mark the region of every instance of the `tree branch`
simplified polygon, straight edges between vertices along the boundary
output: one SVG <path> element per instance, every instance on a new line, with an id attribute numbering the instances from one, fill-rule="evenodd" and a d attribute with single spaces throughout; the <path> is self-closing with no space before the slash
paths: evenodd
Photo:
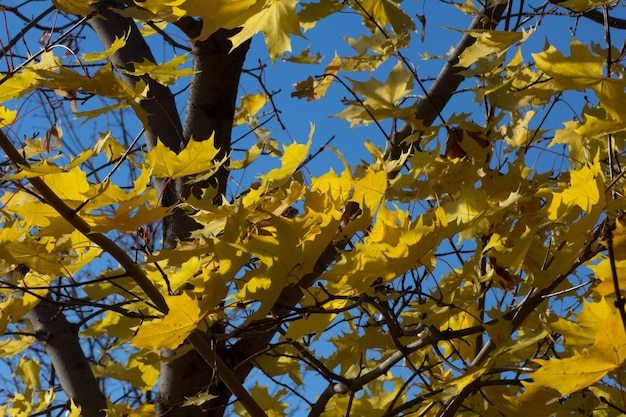
<path id="1" fill-rule="evenodd" d="M 436 119 L 441 113 L 454 93 L 465 79 L 460 73 L 467 68 L 457 66 L 461 54 L 470 46 L 475 43 L 475 38 L 466 33 L 461 39 L 426 94 L 426 97 L 418 102 L 414 114 L 417 120 L 421 122 L 425 127 L 431 126 Z M 467 31 L 486 29 L 496 26 L 506 8 L 508 3 L 504 3 L 488 9 L 483 9 L 472 21 Z M 386 152 L 386 158 L 390 160 L 398 160 L 402 154 L 408 151 L 410 145 L 403 141 L 414 133 L 410 124 L 405 124 L 395 134 Z"/>
<path id="2" fill-rule="evenodd" d="M 572 12 L 591 20 L 597 23 L 601 24 L 605 24 L 605 19 L 603 13 L 600 11 L 595 9 L 591 9 L 583 12 L 578 12 L 572 11 Z M 609 16 L 606 22 L 611 28 L 626 30 L 626 19 L 622 19 L 614 17 Z M 566 0 L 549 0 L 550 3 L 570 10 L 560 4 Z"/>

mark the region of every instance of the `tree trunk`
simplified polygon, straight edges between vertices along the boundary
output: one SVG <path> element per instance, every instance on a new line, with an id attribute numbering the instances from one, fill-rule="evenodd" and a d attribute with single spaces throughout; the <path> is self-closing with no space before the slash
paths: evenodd
<path id="1" fill-rule="evenodd" d="M 215 146 L 221 150 L 216 158 L 221 159 L 230 153 L 231 135 L 240 76 L 247 51 L 249 47 L 249 40 L 230 53 L 232 45 L 228 38 L 234 31 L 219 30 L 205 41 L 194 43 L 192 47 L 194 74 L 190 85 L 184 129 L 184 137 L 186 142 L 190 140 L 207 140 L 213 133 Z M 181 402 L 217 380 L 217 376 L 197 352 L 192 351 L 182 357 L 174 360 L 164 360 L 161 368 L 159 394 L 157 400 L 157 415 L 165 415 L 173 417 L 188 417 L 212 415 L 223 415 L 224 410 L 221 406 L 210 411 L 206 410 L 207 405 L 201 406 L 177 407 Z M 228 171 L 224 165 L 214 177 L 207 182 L 195 186 L 193 190 L 195 197 L 200 198 L 203 188 L 208 186 L 217 189 L 217 194 L 213 201 L 218 205 L 226 191 Z M 222 397 L 224 388 L 221 384 L 211 384 L 213 390 L 219 389 Z M 167 358 L 172 356 L 174 352 L 164 351 L 163 356 Z M 224 352 L 217 352 L 223 360 Z M 187 236 L 176 236 L 181 240 Z M 212 390 L 213 395 L 220 395 Z M 228 391 L 227 398 L 231 397 Z"/>
<path id="2" fill-rule="evenodd" d="M 192 44 L 193 68 L 196 72 L 192 77 L 187 104 L 186 118 L 183 130 L 175 105 L 173 96 L 169 90 L 148 77 L 143 77 L 155 99 L 142 102 L 142 106 L 149 115 L 146 138 L 149 149 L 154 146 L 157 137 L 172 150 L 181 151 L 190 140 L 207 140 L 214 132 L 214 144 L 220 151 L 217 157 L 221 159 L 229 155 L 232 127 L 240 76 L 250 41 L 246 42 L 231 52 L 232 44 L 227 38 L 236 32 L 220 30 L 204 41 L 197 41 Z M 206 415 L 201 406 L 179 407 L 185 398 L 195 395 L 202 389 L 208 387 L 215 378 L 212 368 L 194 351 L 173 360 L 174 352 L 164 350 L 157 401 L 157 415 L 192 417 Z M 132 20 L 106 10 L 101 13 L 105 19 L 92 19 L 91 25 L 107 49 L 115 39 L 130 33 L 125 47 L 114 55 L 113 62 L 117 67 L 132 69 L 132 63 L 147 59 L 154 62 L 153 56 Z M 162 204 L 169 207 L 193 192 L 196 197 L 201 198 L 202 187 L 215 187 L 218 193 L 214 200 L 218 204 L 226 190 L 228 170 L 224 165 L 212 179 L 191 189 L 184 185 L 183 179 L 165 184 L 158 179 L 153 179 L 158 193 L 163 196 Z M 179 210 L 165 219 L 163 231 L 163 248 L 174 249 L 177 241 L 186 239 L 195 224 Z M 191 37 L 198 34 L 198 28 L 192 20 L 184 20 L 178 25 Z M 132 87 L 137 82 L 136 78 L 122 74 L 123 79 Z M 218 411 L 221 416 L 224 410 Z"/>
<path id="3" fill-rule="evenodd" d="M 81 407 L 81 417 L 102 417 L 106 414 L 103 410 L 107 408 L 107 401 L 99 386 L 97 381 L 93 374 L 89 363 L 79 343 L 77 326 L 68 322 L 60 308 L 47 300 L 43 300 L 24 316 L 31 324 L 37 339 L 41 344 L 49 357 L 61 385 L 66 395 Z"/>

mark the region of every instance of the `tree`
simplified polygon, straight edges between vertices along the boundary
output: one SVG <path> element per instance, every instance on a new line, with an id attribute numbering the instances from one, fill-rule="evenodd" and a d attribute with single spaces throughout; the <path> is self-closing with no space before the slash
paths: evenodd
<path id="1" fill-rule="evenodd" d="M 618 16 L 620 2 L 557 1 L 535 6 L 520 2 L 437 4 L 435 12 L 416 14 L 411 5 L 385 0 L 319 1 L 97 1 L 56 0 L 3 8 L 11 32 L 2 49 L 7 67 L 0 84 L 3 162 L 0 241 L 2 357 L 12 373 L 3 407 L 6 415 L 160 415 L 175 416 L 268 415 L 352 416 L 555 415 L 619 415 L 626 412 L 623 363 L 626 347 L 624 201 L 624 53 L 611 40 L 626 24 Z M 273 64 L 283 61 L 298 65 L 303 80 L 294 86 L 292 99 L 328 105 L 346 95 L 339 117 L 350 121 L 352 143 L 315 138 L 287 143 L 285 98 L 265 82 Z M 326 20 L 344 21 L 339 36 L 358 18 L 365 31 L 359 39 L 346 39 L 356 54 L 323 58 L 307 49 L 291 55 L 291 37 Z M 421 73 L 415 54 L 438 18 L 445 22 L 453 12 L 473 19 L 434 77 Z M 263 33 L 270 63 L 244 70 L 252 36 Z M 537 41 L 537 34 L 573 25 L 569 52 L 562 52 L 563 37 Z M 331 155 L 331 141 L 344 170 L 311 167 L 320 154 Z M 243 73 L 258 81 L 259 92 L 243 94 L 239 87 Z M 360 145 L 368 160 L 353 159 L 354 141 L 366 136 L 380 139 Z M 33 119 L 43 113 L 50 123 L 40 135 Z M 97 52 L 82 52 L 95 38 L 104 46 Z M 583 38 L 592 32 L 603 44 Z"/>

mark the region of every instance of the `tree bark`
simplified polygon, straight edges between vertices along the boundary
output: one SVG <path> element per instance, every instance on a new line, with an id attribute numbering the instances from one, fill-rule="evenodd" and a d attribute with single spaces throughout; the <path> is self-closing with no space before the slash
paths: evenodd
<path id="1" fill-rule="evenodd" d="M 215 146 L 221 150 L 216 158 L 221 159 L 230 154 L 230 142 L 240 76 L 249 46 L 249 40 L 230 53 L 232 45 L 228 38 L 234 31 L 219 30 L 205 41 L 195 42 L 192 47 L 194 74 L 190 85 L 184 129 L 184 136 L 186 143 L 190 140 L 207 140 L 213 133 Z M 201 356 L 196 351 L 192 351 L 182 357 L 174 360 L 165 360 L 161 367 L 159 394 L 157 400 L 158 410 L 157 414 L 175 417 L 189 417 L 213 415 L 222 416 L 226 407 L 221 403 L 217 409 L 208 404 L 203 407 L 191 406 L 183 408 L 176 407 L 188 397 L 194 395 L 202 388 L 209 388 L 210 382 L 217 382 L 217 377 Z M 226 190 L 228 171 L 224 165 L 213 178 L 206 182 L 195 185 L 192 191 L 198 199 L 206 186 L 217 188 L 217 194 L 213 201 L 219 205 Z M 231 394 L 222 384 L 212 384 L 210 394 L 230 398 Z M 173 353 L 165 350 L 164 357 L 171 357 Z M 224 352 L 217 352 L 222 359 L 224 359 Z"/>
<path id="2" fill-rule="evenodd" d="M 60 308 L 47 300 L 42 300 L 38 305 L 24 316 L 31 324 L 37 339 L 41 344 L 49 357 L 61 385 L 66 395 L 81 407 L 81 417 L 104 417 L 107 404 L 106 398 L 102 392 L 80 345 L 76 326 L 68 322 Z"/>
<path id="3" fill-rule="evenodd" d="M 183 134 L 186 142 L 192 139 L 198 141 L 207 140 L 213 133 L 215 146 L 221 151 L 217 154 L 218 161 L 229 155 L 231 147 L 231 135 L 240 77 L 250 41 L 247 41 L 231 52 L 232 44 L 228 38 L 238 32 L 233 30 L 219 30 L 204 41 L 193 43 L 192 48 L 194 74 L 190 85 Z M 224 164 L 216 175 L 206 183 L 194 188 L 194 194 L 199 198 L 203 187 L 209 185 L 218 189 L 216 204 L 221 203 L 221 195 L 225 194 L 228 172 Z"/>

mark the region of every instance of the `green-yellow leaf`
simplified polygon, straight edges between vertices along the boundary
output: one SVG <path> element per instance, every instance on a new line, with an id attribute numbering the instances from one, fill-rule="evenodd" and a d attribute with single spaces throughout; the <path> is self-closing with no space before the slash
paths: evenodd
<path id="1" fill-rule="evenodd" d="M 583 12 L 591 9 L 618 3 L 616 0 L 566 0 L 558 3 L 559 6 L 578 12 Z"/>
<path id="2" fill-rule="evenodd" d="M 564 90 L 570 89 L 577 90 L 584 90 L 585 88 L 594 86 L 600 83 L 603 78 L 603 68 L 606 58 L 593 55 L 588 45 L 583 44 L 576 40 L 572 40 L 570 45 L 571 57 L 566 57 L 559 51 L 554 46 L 550 46 L 546 51 L 532 55 L 535 60 L 536 66 L 542 71 L 553 78 L 556 88 Z"/>

